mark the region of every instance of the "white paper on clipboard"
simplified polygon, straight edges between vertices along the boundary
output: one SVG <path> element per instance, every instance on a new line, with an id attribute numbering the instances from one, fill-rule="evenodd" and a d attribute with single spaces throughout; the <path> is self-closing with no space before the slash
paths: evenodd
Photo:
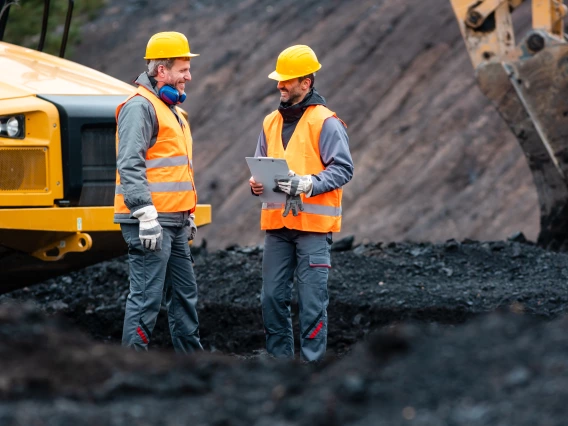
<path id="1" fill-rule="evenodd" d="M 262 183 L 264 187 L 263 193 L 259 197 L 263 203 L 280 203 L 284 204 L 286 200 L 286 194 L 281 192 L 274 192 L 273 189 L 275 186 L 275 176 L 287 176 L 289 169 L 285 159 L 281 159 L 269 157 L 245 157 L 252 176 L 256 182 Z"/>

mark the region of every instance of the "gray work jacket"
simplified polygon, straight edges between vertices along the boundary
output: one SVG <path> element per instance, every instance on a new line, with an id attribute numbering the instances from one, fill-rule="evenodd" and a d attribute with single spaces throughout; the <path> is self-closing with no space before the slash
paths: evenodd
<path id="1" fill-rule="evenodd" d="M 158 121 L 154 107 L 144 96 L 135 96 L 124 105 L 119 113 L 117 125 L 119 142 L 117 160 L 117 168 L 120 178 L 125 204 L 132 213 L 141 208 L 152 204 L 152 199 L 146 175 L 146 152 L 156 143 L 158 131 Z M 174 226 L 178 227 L 185 226 L 188 222 L 189 212 L 164 213 L 158 212 L 158 221 L 163 226 Z M 152 84 L 148 75 L 144 72 L 136 79 L 135 84 L 143 86 L 159 97 Z M 120 214 L 114 213 L 114 223 L 138 223 L 138 220 L 129 214 Z M 172 113 L 178 117 L 175 106 L 169 106 Z"/>

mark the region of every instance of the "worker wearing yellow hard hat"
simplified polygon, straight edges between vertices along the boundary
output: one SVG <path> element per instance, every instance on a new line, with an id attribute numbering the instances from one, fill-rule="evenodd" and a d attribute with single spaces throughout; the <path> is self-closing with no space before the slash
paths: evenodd
<path id="1" fill-rule="evenodd" d="M 177 106 L 186 99 L 185 86 L 191 80 L 190 59 L 199 55 L 191 52 L 186 36 L 177 32 L 162 32 L 151 36 L 146 49 L 147 71 L 140 74 L 135 83 L 139 88 L 117 108 L 117 173 L 115 197 L 115 223 L 119 223 L 129 250 L 130 292 L 126 304 L 122 343 L 137 350 L 147 349 L 161 304 L 162 294 L 165 293 L 173 345 L 177 352 L 187 353 L 201 350 L 197 312 L 197 286 L 188 241 L 195 237 L 196 227 L 193 221 L 197 198 L 194 181 L 192 154 L 192 139 L 189 124 Z"/>
<path id="2" fill-rule="evenodd" d="M 278 176 L 278 190 L 285 194 L 282 203 L 263 203 L 261 214 L 261 229 L 266 231 L 263 256 L 261 304 L 268 352 L 277 357 L 294 357 L 294 342 L 290 306 L 294 276 L 297 282 L 299 307 L 300 337 L 300 355 L 303 361 L 316 361 L 322 359 L 326 352 L 328 320 L 327 316 L 328 296 L 327 286 L 328 272 L 331 267 L 330 253 L 333 233 L 340 231 L 342 214 L 342 187 L 352 179 L 354 169 L 345 125 L 334 112 L 327 108 L 325 99 L 314 89 L 315 73 L 322 68 L 314 51 L 307 45 L 294 45 L 282 51 L 276 60 L 276 68 L 268 77 L 276 81 L 280 96 L 279 108 L 264 118 L 255 153 L 256 157 L 285 158 L 290 169 L 287 176 Z M 249 181 L 253 194 L 260 196 L 265 192 L 263 186 L 252 177 Z"/>

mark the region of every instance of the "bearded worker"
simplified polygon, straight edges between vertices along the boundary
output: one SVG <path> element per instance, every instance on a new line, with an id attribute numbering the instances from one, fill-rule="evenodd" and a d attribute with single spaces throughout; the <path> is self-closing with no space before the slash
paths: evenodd
<path id="1" fill-rule="evenodd" d="M 294 358 L 294 341 L 290 309 L 294 277 L 297 281 L 300 331 L 300 358 L 308 362 L 321 360 L 326 353 L 328 323 L 327 308 L 329 300 L 327 288 L 328 273 L 331 266 L 330 253 L 333 232 L 340 232 L 342 212 L 342 187 L 351 180 L 354 168 L 345 124 L 326 105 L 326 100 L 314 89 L 315 73 L 322 67 L 313 50 L 304 44 L 286 48 L 278 57 L 275 70 L 268 77 L 276 81 L 280 96 L 280 104 L 277 110 L 265 117 L 255 153 L 256 157 L 284 158 L 291 169 L 286 177 L 278 178 L 278 189 L 286 194 L 286 204 L 263 204 L 261 214 L 261 229 L 266 231 L 263 256 L 261 301 L 266 340 L 267 351 L 275 357 Z M 251 178 L 249 182 L 253 193 L 258 196 L 264 192 L 263 186 Z"/>

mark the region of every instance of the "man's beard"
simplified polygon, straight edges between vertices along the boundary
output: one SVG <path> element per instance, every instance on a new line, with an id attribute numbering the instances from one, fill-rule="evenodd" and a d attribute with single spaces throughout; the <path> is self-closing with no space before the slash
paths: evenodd
<path id="1" fill-rule="evenodd" d="M 292 92 L 288 91 L 288 99 L 287 101 L 283 101 L 281 97 L 281 99 L 282 103 L 290 106 L 295 104 L 298 103 L 300 98 L 302 94 L 297 92 Z"/>
<path id="2" fill-rule="evenodd" d="M 172 79 L 168 78 L 168 81 L 167 79 L 166 84 L 176 89 L 180 94 L 184 92 L 184 90 L 180 91 L 177 86 L 178 86 L 178 82 L 174 81 L 173 77 Z"/>

